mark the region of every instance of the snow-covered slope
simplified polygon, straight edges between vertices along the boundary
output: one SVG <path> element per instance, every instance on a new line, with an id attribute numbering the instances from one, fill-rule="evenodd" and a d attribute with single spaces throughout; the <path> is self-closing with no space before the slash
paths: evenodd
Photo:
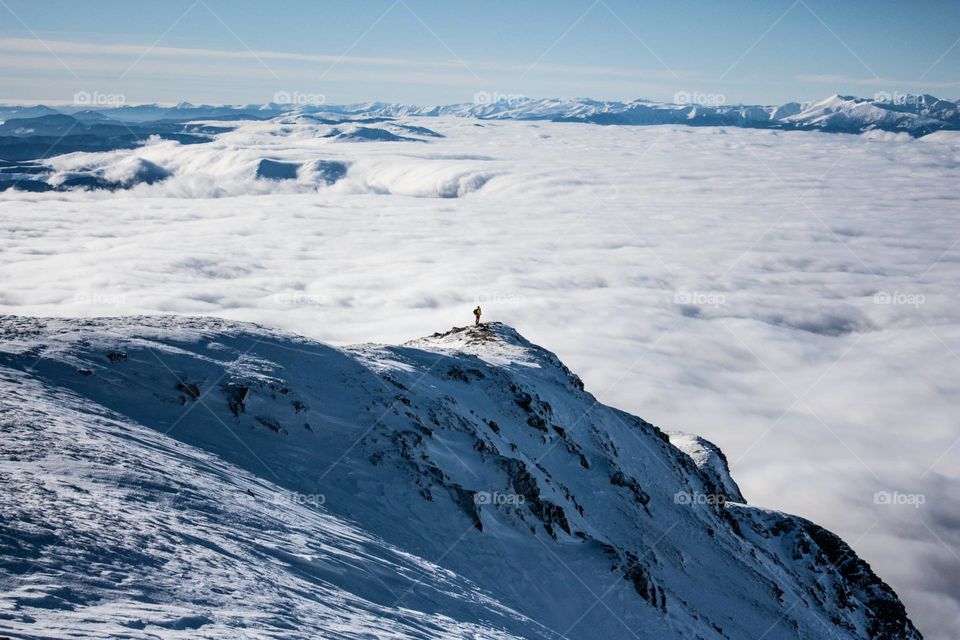
<path id="1" fill-rule="evenodd" d="M 913 96 L 913 101 L 909 104 L 898 105 L 885 101 L 859 99 L 853 97 L 836 95 L 804 106 L 798 113 L 779 119 L 785 126 L 794 125 L 804 128 L 841 132 L 861 132 L 873 130 L 890 131 L 901 131 L 919 136 L 943 129 L 957 129 L 960 124 L 957 103 L 937 99 L 932 96 Z"/>
<path id="2" fill-rule="evenodd" d="M 531 344 L 510 327 L 495 323 L 436 334 L 400 346 L 366 345 L 340 349 L 254 325 L 199 318 L 147 317 L 64 321 L 8 316 L 0 318 L 0 499 L 5 517 L 0 522 L 0 634 L 15 637 L 369 637 L 918 638 L 897 597 L 841 540 L 807 520 L 745 504 L 717 447 L 697 437 L 665 433 L 641 419 L 598 403 L 554 354 Z"/>

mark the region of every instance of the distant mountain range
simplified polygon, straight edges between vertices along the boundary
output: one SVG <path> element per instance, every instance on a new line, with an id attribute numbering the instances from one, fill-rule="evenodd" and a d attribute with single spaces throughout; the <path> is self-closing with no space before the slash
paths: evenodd
<path id="1" fill-rule="evenodd" d="M 97 157 L 58 163 L 51 160 L 73 153 L 90 154 L 141 148 L 152 141 L 172 140 L 182 145 L 203 145 L 254 120 L 278 132 L 296 128 L 300 135 L 332 142 L 390 143 L 401 142 L 431 143 L 445 136 L 420 124 L 439 117 L 473 119 L 475 124 L 493 121 L 555 122 L 618 126 L 668 125 L 850 133 L 889 132 L 918 138 L 939 131 L 960 131 L 960 110 L 957 103 L 927 95 L 884 100 L 834 96 L 814 103 L 789 103 L 777 106 L 674 104 L 647 101 L 609 102 L 590 100 L 532 99 L 479 93 L 474 103 L 426 107 L 377 102 L 348 105 L 280 104 L 218 106 L 183 103 L 175 106 L 148 105 L 108 107 L 77 106 L 59 111 L 44 105 L 0 107 L 0 190 L 40 191 L 84 189 L 126 189 L 139 184 L 160 182 L 177 173 L 169 163 L 147 158 Z M 250 167 L 251 177 L 273 180 L 295 180 L 305 171 L 310 184 L 329 185 L 345 176 L 348 164 L 341 158 L 287 160 L 263 156 L 259 165 Z M 486 173 L 461 185 L 458 181 L 440 190 L 452 197 L 478 188 L 491 176 Z"/>
<path id="2" fill-rule="evenodd" d="M 814 102 L 793 102 L 780 105 L 751 105 L 699 104 L 696 96 L 682 104 L 658 102 L 640 99 L 626 102 L 583 99 L 536 99 L 482 93 L 474 102 L 448 105 L 420 106 L 395 103 L 371 102 L 346 105 L 268 103 L 260 105 L 197 105 L 182 103 L 175 106 L 145 105 L 98 108 L 87 105 L 54 109 L 46 106 L 0 106 L 0 119 L 7 121 L 62 114 L 70 115 L 89 124 L 95 119 L 102 123 L 183 122 L 193 120 L 269 119 L 294 113 L 323 114 L 332 118 L 355 117 L 425 117 L 452 116 L 482 119 L 578 122 L 606 125 L 657 125 L 726 126 L 791 130 L 813 130 L 842 133 L 861 133 L 874 130 L 907 133 L 915 138 L 938 130 L 960 130 L 960 103 L 927 95 L 880 96 L 870 99 L 836 95 Z"/>

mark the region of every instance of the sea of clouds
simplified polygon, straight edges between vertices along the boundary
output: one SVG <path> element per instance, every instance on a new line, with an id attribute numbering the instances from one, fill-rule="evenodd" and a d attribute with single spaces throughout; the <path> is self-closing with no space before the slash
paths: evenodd
<path id="1" fill-rule="evenodd" d="M 244 124 L 206 145 L 153 141 L 140 149 L 64 156 L 50 161 L 55 172 L 100 171 L 121 182 L 158 166 L 167 179 L 115 192 L 0 193 L 0 313 L 77 316 L 149 313 L 207 314 L 259 322 L 339 344 L 366 341 L 398 342 L 470 322 L 478 302 L 486 319 L 505 321 L 561 357 L 600 399 L 669 429 L 697 432 L 721 445 L 749 502 L 806 516 L 842 535 L 897 591 L 928 638 L 953 638 L 960 625 L 960 423 L 960 223 L 960 137 L 946 132 L 915 140 L 899 134 L 851 135 L 696 127 L 608 127 L 580 124 L 411 119 L 402 124 L 429 127 L 445 137 L 411 135 L 388 122 L 375 125 L 418 140 L 385 142 L 330 135 L 332 126 L 295 119 Z M 295 179 L 271 180 L 255 177 L 263 158 L 299 165 Z"/>

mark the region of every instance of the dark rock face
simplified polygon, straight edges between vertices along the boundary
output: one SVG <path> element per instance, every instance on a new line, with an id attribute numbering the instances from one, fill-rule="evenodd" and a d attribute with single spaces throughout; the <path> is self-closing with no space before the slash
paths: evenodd
<path id="1" fill-rule="evenodd" d="M 236 417 L 238 417 L 247 410 L 245 403 L 250 390 L 248 386 L 230 382 L 224 388 L 224 394 L 228 402 L 228 407 L 231 413 Z"/>
<path id="2" fill-rule="evenodd" d="M 193 400 L 197 400 L 200 396 L 200 390 L 198 385 L 194 383 L 186 383 L 181 381 L 177 383 L 175 389 L 185 394 Z"/>
<path id="3" fill-rule="evenodd" d="M 920 636 L 909 620 L 905 608 L 892 589 L 875 575 L 868 564 L 856 555 L 852 549 L 836 535 L 811 522 L 801 520 L 800 525 L 802 529 L 815 543 L 822 555 L 818 560 L 824 560 L 831 566 L 836 568 L 846 581 L 836 589 L 836 596 L 840 602 L 845 603 L 854 598 L 863 602 L 871 613 L 869 628 L 870 638 L 877 640 L 894 640 Z"/>
<path id="4" fill-rule="evenodd" d="M 618 470 L 611 476 L 610 483 L 615 486 L 627 488 L 633 495 L 638 504 L 645 507 L 650 501 L 650 496 L 641 489 L 639 484 L 635 479 L 626 477 L 622 470 Z"/>

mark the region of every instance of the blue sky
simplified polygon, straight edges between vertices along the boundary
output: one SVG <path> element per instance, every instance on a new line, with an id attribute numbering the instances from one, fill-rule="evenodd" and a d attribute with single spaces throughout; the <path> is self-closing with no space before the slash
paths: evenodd
<path id="1" fill-rule="evenodd" d="M 80 92 L 138 102 L 177 102 L 240 103 L 269 101 L 278 93 L 337 103 L 380 100 L 429 104 L 471 101 L 476 94 L 671 100 L 679 92 L 713 97 L 727 102 L 768 103 L 819 98 L 834 93 L 871 96 L 878 92 L 925 92 L 956 99 L 960 94 L 960 2 L 918 0 L 914 2 L 793 0 L 648 2 L 599 0 L 445 2 L 413 0 L 358 0 L 353 2 L 210 0 L 122 1 L 0 0 L 0 101 L 64 103 Z"/>

